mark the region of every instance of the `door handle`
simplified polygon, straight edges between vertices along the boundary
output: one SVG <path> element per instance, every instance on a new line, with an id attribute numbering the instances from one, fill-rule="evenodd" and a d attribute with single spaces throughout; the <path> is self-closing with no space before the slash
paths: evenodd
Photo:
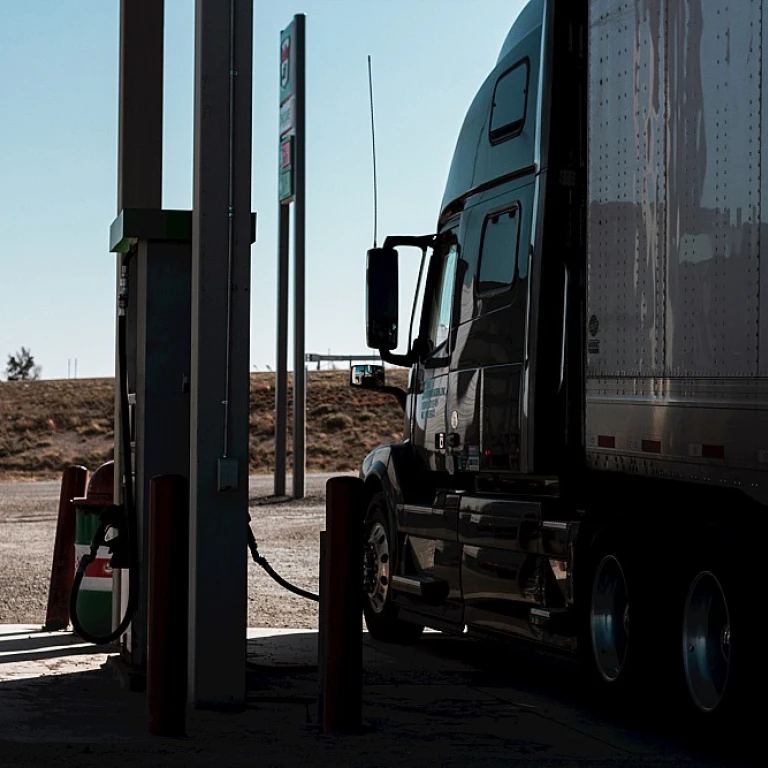
<path id="1" fill-rule="evenodd" d="M 451 433 L 447 435 L 445 433 L 441 432 L 435 434 L 435 450 L 444 450 L 447 448 L 457 448 L 461 442 L 461 438 L 459 433 Z"/>

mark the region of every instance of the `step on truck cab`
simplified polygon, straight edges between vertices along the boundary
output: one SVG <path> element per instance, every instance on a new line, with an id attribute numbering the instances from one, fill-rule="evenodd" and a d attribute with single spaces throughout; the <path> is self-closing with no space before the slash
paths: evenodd
<path id="1" fill-rule="evenodd" d="M 763 188 L 767 183 L 762 90 L 767 0 L 745 0 L 723 13 L 719 3 L 605 0 L 531 0 L 516 20 L 490 73 L 470 106 L 458 138 L 434 234 L 391 237 L 367 254 L 367 341 L 387 363 L 409 367 L 402 443 L 379 447 L 366 456 L 361 471 L 367 490 L 364 564 L 366 625 L 375 637 L 400 642 L 416 639 L 424 627 L 530 640 L 579 655 L 594 685 L 606 695 L 659 684 L 695 718 L 723 719 L 738 710 L 755 675 L 758 631 L 754 616 L 768 507 L 768 275 L 764 257 Z M 422 259 L 409 330 L 398 328 L 398 261 L 408 251 Z M 402 331 L 409 333 L 405 354 L 395 354 Z"/>

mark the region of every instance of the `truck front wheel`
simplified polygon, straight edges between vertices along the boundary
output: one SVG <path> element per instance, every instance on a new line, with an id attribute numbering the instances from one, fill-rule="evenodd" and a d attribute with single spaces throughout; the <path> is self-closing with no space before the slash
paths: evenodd
<path id="1" fill-rule="evenodd" d="M 374 639 L 386 642 L 405 644 L 415 642 L 422 634 L 424 626 L 404 621 L 397 616 L 397 607 L 392 604 L 390 578 L 395 572 L 395 562 L 396 550 L 391 541 L 391 528 L 384 495 L 380 492 L 373 496 L 367 510 L 364 526 L 364 555 L 363 559 L 364 593 L 364 615 L 367 628 Z"/>
<path id="2" fill-rule="evenodd" d="M 603 554 L 596 563 L 592 584 L 589 621 L 590 637 L 589 637 L 595 671 L 605 683 L 615 684 L 622 678 L 628 657 L 629 643 L 629 603 L 627 582 L 622 562 L 617 555 L 609 550 Z"/>

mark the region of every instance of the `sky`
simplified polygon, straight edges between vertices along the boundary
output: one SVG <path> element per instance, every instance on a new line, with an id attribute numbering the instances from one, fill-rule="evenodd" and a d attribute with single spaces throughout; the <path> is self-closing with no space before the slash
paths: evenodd
<path id="1" fill-rule="evenodd" d="M 296 13 L 306 13 L 307 44 L 306 352 L 369 355 L 365 342 L 365 256 L 373 238 L 372 173 L 367 54 L 372 56 L 376 132 L 380 242 L 384 235 L 433 233 L 457 135 L 473 96 L 495 64 L 502 42 L 525 0 L 254 0 L 254 56 L 252 208 L 258 215 L 257 240 L 252 249 L 251 370 L 275 367 L 279 35 Z M 73 376 L 76 358 L 78 378 L 114 375 L 115 256 L 108 251 L 108 229 L 116 214 L 119 0 L 0 0 L 0 368 L 22 346 L 30 348 L 46 379 Z M 163 208 L 192 208 L 194 0 L 166 0 Z M 401 253 L 401 305 L 409 310 L 417 266 L 412 255 Z"/>

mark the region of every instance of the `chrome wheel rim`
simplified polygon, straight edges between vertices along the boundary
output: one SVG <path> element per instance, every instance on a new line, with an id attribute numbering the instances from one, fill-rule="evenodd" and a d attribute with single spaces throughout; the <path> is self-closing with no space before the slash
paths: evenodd
<path id="1" fill-rule="evenodd" d="M 364 590 L 372 610 L 376 613 L 381 613 L 386 604 L 390 577 L 390 557 L 387 533 L 382 523 L 376 522 L 371 529 L 365 545 L 364 562 Z"/>
<path id="2" fill-rule="evenodd" d="M 700 572 L 693 580 L 686 598 L 683 621 L 683 657 L 685 678 L 690 695 L 696 707 L 703 712 L 712 711 L 719 705 L 725 692 L 730 668 L 730 616 L 724 590 L 715 575 L 708 571 Z"/>
<path id="3" fill-rule="evenodd" d="M 619 677 L 624 667 L 629 641 L 629 606 L 626 580 L 620 563 L 613 555 L 606 555 L 601 561 L 596 571 L 593 584 L 590 615 L 590 624 L 592 647 L 596 667 L 601 677 L 607 682 L 615 682 Z"/>

